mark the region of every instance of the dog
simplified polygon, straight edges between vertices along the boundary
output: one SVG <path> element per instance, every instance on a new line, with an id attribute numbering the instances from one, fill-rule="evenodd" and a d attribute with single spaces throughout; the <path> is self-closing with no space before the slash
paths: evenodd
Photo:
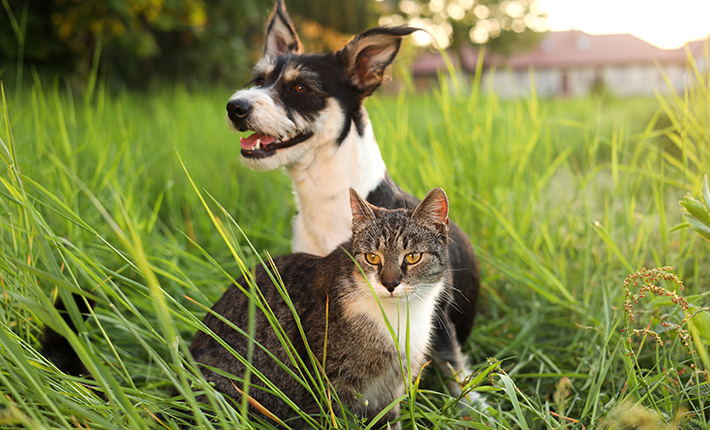
<path id="1" fill-rule="evenodd" d="M 263 55 L 253 69 L 253 78 L 248 87 L 233 94 L 227 104 L 227 122 L 234 131 L 252 133 L 240 140 L 242 163 L 252 170 L 266 171 L 284 167 L 292 181 L 298 211 L 293 220 L 293 251 L 324 256 L 348 239 L 352 232 L 347 189 L 352 188 L 374 205 L 389 208 L 414 208 L 420 200 L 404 191 L 389 176 L 363 102 L 381 85 L 386 69 L 396 57 L 403 38 L 419 29 L 405 26 L 373 28 L 357 35 L 337 52 L 305 54 L 283 0 L 278 0 L 267 27 Z M 472 330 L 479 287 L 478 262 L 469 238 L 459 227 L 451 223 L 450 257 L 453 280 L 445 299 L 439 303 L 433 355 L 439 367 L 448 374 L 460 378 L 466 375 L 466 362 L 460 347 Z M 451 378 L 447 385 L 454 396 L 462 393 L 457 378 Z"/>

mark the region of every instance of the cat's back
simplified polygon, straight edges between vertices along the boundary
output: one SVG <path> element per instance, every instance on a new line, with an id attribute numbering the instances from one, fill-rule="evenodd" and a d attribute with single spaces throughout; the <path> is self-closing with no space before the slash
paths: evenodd
<path id="1" fill-rule="evenodd" d="M 311 291 L 314 279 L 318 266 L 323 257 L 302 253 L 293 254 L 273 258 L 273 265 L 266 260 L 266 268 L 261 263 L 253 269 L 254 279 L 263 297 L 269 302 L 273 299 L 281 298 L 280 290 L 282 285 L 287 287 L 289 295 L 294 295 L 296 305 L 312 297 Z M 224 312 L 246 304 L 249 299 L 239 286 L 248 291 L 250 287 L 245 278 L 241 277 L 237 281 L 237 285 L 232 285 L 212 309 L 225 316 Z"/>
<path id="2" fill-rule="evenodd" d="M 288 321 L 292 320 L 292 311 L 284 299 L 284 293 L 299 315 L 306 315 L 321 307 L 321 296 L 312 287 L 317 267 L 322 257 L 306 254 L 298 253 L 274 258 L 273 263 L 276 269 L 267 261 L 268 272 L 261 264 L 252 269 L 253 278 L 258 288 L 260 300 L 266 303 L 277 319 L 284 324 L 286 331 L 290 331 Z M 246 329 L 249 318 L 248 309 L 251 291 L 249 284 L 244 277 L 240 277 L 235 284 L 231 285 L 211 309 L 238 327 Z M 210 312 L 204 319 L 204 324 L 224 340 L 231 344 L 242 344 L 242 336 Z M 196 336 L 190 348 L 192 353 L 196 358 L 209 354 L 210 350 L 218 346 L 212 337 L 200 331 Z M 258 328 L 265 329 L 268 322 L 263 310 L 256 308 L 255 318 Z"/>
<path id="3" fill-rule="evenodd" d="M 307 407 L 313 403 L 308 398 L 308 393 L 279 363 L 294 369 L 294 365 L 282 344 L 281 335 L 289 338 L 298 355 L 305 357 L 305 348 L 292 312 L 293 307 L 302 320 L 305 316 L 323 313 L 325 300 L 314 290 L 312 281 L 321 257 L 305 254 L 295 254 L 274 258 L 273 265 L 267 261 L 268 272 L 261 264 L 252 270 L 258 291 L 250 287 L 244 277 L 239 278 L 214 305 L 203 321 L 206 327 L 236 352 L 236 356 L 229 352 L 209 334 L 203 331 L 198 331 L 189 349 L 195 361 L 203 365 L 201 370 L 206 380 L 214 385 L 215 389 L 234 399 L 239 399 L 241 395 L 235 387 L 235 381 L 212 371 L 208 367 L 213 367 L 234 375 L 238 379 L 247 371 L 240 357 L 247 357 L 249 344 L 247 336 L 250 320 L 249 303 L 251 294 L 258 298 L 258 304 L 254 309 L 254 325 L 255 340 L 261 345 L 253 349 L 252 364 L 269 380 L 277 384 L 284 394 L 310 413 L 316 412 Z M 250 396 L 279 417 L 288 417 L 293 415 L 291 408 L 279 398 L 259 389 L 251 389 Z M 254 384 L 263 385 L 263 381 L 255 379 Z"/>

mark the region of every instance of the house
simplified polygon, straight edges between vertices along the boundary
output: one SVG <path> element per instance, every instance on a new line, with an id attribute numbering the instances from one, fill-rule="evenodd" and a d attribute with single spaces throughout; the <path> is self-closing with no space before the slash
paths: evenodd
<path id="1" fill-rule="evenodd" d="M 529 94 L 531 90 L 531 72 L 534 77 L 535 90 L 539 96 L 584 96 L 595 88 L 604 88 L 617 96 L 652 95 L 655 88 L 665 93 L 668 89 L 663 73 L 676 91 L 683 91 L 688 76 L 686 67 L 687 53 L 685 47 L 667 50 L 656 47 L 630 34 L 591 35 L 579 30 L 549 32 L 534 50 L 507 57 L 486 54 L 482 67 L 484 75 L 482 81 L 485 89 L 494 91 L 503 98 Z M 412 71 L 416 82 L 422 83 L 424 79 L 446 70 L 445 63 L 440 53 L 425 53 L 414 62 Z M 461 71 L 469 74 L 475 72 L 478 59 L 478 51 L 472 47 L 465 47 L 458 58 L 452 59 Z M 703 48 L 706 41 L 695 41 L 687 44 L 691 54 L 702 67 L 708 67 L 703 61 Z"/>

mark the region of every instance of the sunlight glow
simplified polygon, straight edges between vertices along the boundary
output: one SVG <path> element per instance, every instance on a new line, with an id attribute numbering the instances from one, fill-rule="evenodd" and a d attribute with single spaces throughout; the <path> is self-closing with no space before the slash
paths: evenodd
<path id="1" fill-rule="evenodd" d="M 458 0 L 458 3 L 463 9 L 468 10 L 474 5 L 474 0 Z"/>
<path id="2" fill-rule="evenodd" d="M 504 10 L 506 14 L 513 18 L 519 18 L 523 16 L 524 9 L 522 4 L 517 1 L 510 1 L 506 6 Z"/>
<path id="3" fill-rule="evenodd" d="M 489 8 L 484 5 L 480 4 L 474 8 L 474 13 L 478 19 L 485 19 L 489 17 L 490 16 L 490 12 Z"/>
<path id="4" fill-rule="evenodd" d="M 489 33 L 486 29 L 481 26 L 477 25 L 470 30 L 469 35 L 471 39 L 474 43 L 481 44 L 486 43 L 489 39 Z"/>
<path id="5" fill-rule="evenodd" d="M 455 20 L 460 20 L 464 18 L 465 16 L 465 11 L 459 4 L 455 3 L 450 3 L 447 8 L 447 12 L 448 16 Z"/>
<path id="6" fill-rule="evenodd" d="M 444 0 L 431 0 L 428 6 L 431 11 L 435 13 L 442 11 L 444 8 L 445 4 Z"/>
<path id="7" fill-rule="evenodd" d="M 400 10 L 405 13 L 411 15 L 416 15 L 420 13 L 421 7 L 419 3 L 411 0 L 403 0 L 399 5 Z"/>
<path id="8" fill-rule="evenodd" d="M 585 0 L 539 0 L 539 9 L 550 14 L 546 24 L 550 30 L 557 31 L 576 29 L 592 34 L 630 33 L 661 48 L 678 48 L 688 41 L 706 38 L 710 32 L 710 0 L 678 0 L 671 2 L 664 0 L 596 0 L 592 2 Z"/>

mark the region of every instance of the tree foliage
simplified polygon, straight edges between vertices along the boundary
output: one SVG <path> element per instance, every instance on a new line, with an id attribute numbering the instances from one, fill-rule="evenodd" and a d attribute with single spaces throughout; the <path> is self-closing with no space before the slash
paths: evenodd
<path id="1" fill-rule="evenodd" d="M 389 1 L 389 9 L 393 12 L 380 18 L 380 24 L 396 24 L 407 23 L 427 30 L 429 34 L 420 33 L 418 42 L 424 45 L 431 44 L 440 48 L 446 48 L 450 46 L 455 49 L 472 44 L 486 44 L 489 51 L 505 54 L 528 47 L 538 41 L 542 32 L 546 30 L 545 21 L 547 16 L 537 8 L 537 0 L 401 0 L 394 5 L 394 1 Z"/>
<path id="2" fill-rule="evenodd" d="M 155 81 L 176 80 L 212 83 L 219 79 L 236 86 L 244 82 L 250 67 L 261 54 L 264 28 L 274 0 L 55 0 L 49 1 L 1 0 L 3 5 L 0 15 L 0 73 L 16 64 L 60 74 L 77 74 L 84 79 L 90 72 L 96 53 L 100 54 L 101 73 L 109 82 L 116 81 L 133 86 L 146 86 Z M 537 9 L 536 0 L 352 0 L 341 2 L 326 0 L 288 0 L 287 5 L 307 49 L 314 51 L 338 49 L 352 35 L 379 23 L 385 25 L 409 24 L 429 31 L 414 33 L 415 41 L 425 45 L 434 40 L 437 46 L 459 48 L 473 43 L 486 44 L 491 52 L 508 53 L 536 42 L 544 25 L 545 16 Z"/>
<path id="3" fill-rule="evenodd" d="M 104 0 L 60 0 L 41 2 L 14 0 L 3 0 L 4 13 L 0 13 L 0 65 L 8 66 L 19 60 L 33 67 L 53 73 L 71 73 L 88 74 L 95 54 L 100 52 L 102 68 L 109 80 L 113 79 L 140 86 L 159 79 L 185 77 L 200 81 L 207 81 L 245 71 L 253 60 L 249 55 L 252 35 L 261 33 L 272 2 L 268 0 L 221 1 L 217 0 L 134 0 L 128 1 Z"/>
<path id="4" fill-rule="evenodd" d="M 287 6 L 290 14 L 298 16 L 318 22 L 321 25 L 343 34 L 354 34 L 376 25 L 378 16 L 374 0 L 352 0 L 335 2 L 331 0 L 287 0 Z"/>
<path id="5" fill-rule="evenodd" d="M 293 19 L 305 49 L 309 52 L 319 52 L 341 49 L 349 38 L 355 34 L 377 25 L 377 20 L 380 14 L 379 2 L 372 0 L 352 0 L 335 2 L 331 0 L 286 0 L 289 13 Z"/>
<path id="6" fill-rule="evenodd" d="M 100 55 L 101 74 L 110 82 L 121 82 L 133 87 L 145 86 L 156 81 L 177 80 L 212 83 L 219 79 L 233 85 L 242 85 L 250 67 L 261 54 L 264 28 L 275 0 L 67 0 L 38 1 L 22 0 L 0 0 L 4 6 L 0 10 L 0 73 L 17 70 L 21 73 L 24 66 L 59 75 L 76 74 L 83 79 L 89 74 L 96 54 Z M 287 0 L 287 6 L 308 48 L 317 51 L 341 46 L 348 37 L 377 23 L 377 2 L 373 0 L 350 0 L 346 2 L 333 2 L 329 0 Z"/>

